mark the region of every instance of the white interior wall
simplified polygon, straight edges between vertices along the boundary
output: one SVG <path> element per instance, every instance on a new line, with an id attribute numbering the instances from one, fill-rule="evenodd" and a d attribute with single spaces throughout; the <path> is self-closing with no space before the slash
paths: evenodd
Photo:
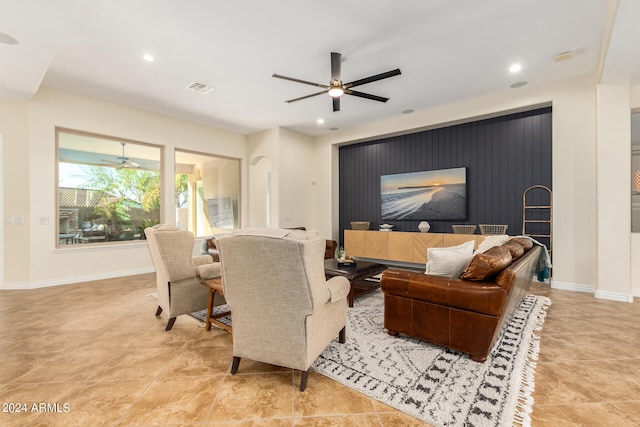
<path id="1" fill-rule="evenodd" d="M 249 211 L 249 227 L 268 228 L 269 224 L 267 196 L 267 192 L 271 191 L 267 176 L 272 173 L 273 168 L 272 161 L 268 156 L 261 156 L 254 159 L 250 162 L 249 171 L 250 204 Z"/>
<path id="2" fill-rule="evenodd" d="M 250 226 L 260 226 L 263 222 L 262 206 L 264 206 L 264 184 L 259 176 L 260 172 L 258 162 L 263 158 L 272 159 L 272 176 L 271 180 L 272 202 L 272 227 L 294 227 L 303 226 L 309 229 L 318 229 L 314 218 L 315 196 L 314 174 L 317 167 L 318 159 L 314 157 L 314 141 L 312 137 L 282 128 L 275 128 L 248 136 L 249 161 L 251 165 L 250 178 L 259 187 L 251 186 L 249 214 L 251 221 Z"/>
<path id="3" fill-rule="evenodd" d="M 2 173 L 4 178 L 3 193 L 3 205 L 5 222 L 2 235 L 2 242 L 4 254 L 4 267 L 3 272 L 4 286 L 8 287 L 12 282 L 28 280 L 28 269 L 29 249 L 29 239 L 30 231 L 28 215 L 30 210 L 27 186 L 30 174 L 27 118 L 28 120 L 28 108 L 26 102 L 0 102 L 0 131 L 3 135 L 3 154 Z M 26 225 L 14 224 L 14 218 L 22 218 Z"/>
<path id="4" fill-rule="evenodd" d="M 317 229 L 322 236 L 326 236 L 332 240 L 339 240 L 338 222 L 339 220 L 339 212 L 337 208 L 339 200 L 339 169 L 338 156 L 339 154 L 337 145 L 330 145 L 314 142 L 313 147 L 313 159 L 315 160 L 314 171 L 314 194 L 312 220 L 315 229 Z"/>
<path id="5" fill-rule="evenodd" d="M 276 167 L 279 172 L 279 188 L 280 226 L 286 228 L 303 226 L 310 230 L 317 230 L 312 217 L 315 195 L 315 187 L 313 173 L 316 161 L 313 156 L 313 138 L 285 129 L 280 129 L 279 136 L 279 155 Z"/>
<path id="6" fill-rule="evenodd" d="M 14 123 L 0 113 L 0 132 L 4 134 L 5 154 L 13 159 L 4 172 L 6 177 L 14 173 L 25 178 L 12 180 L 12 185 L 5 185 L 5 201 L 14 198 L 14 207 L 4 215 L 25 216 L 25 226 L 16 226 L 4 236 L 5 248 L 9 245 L 16 250 L 5 251 L 5 287 L 26 288 L 68 283 L 152 271 L 152 263 L 145 243 L 97 245 L 89 248 L 55 248 L 56 229 L 55 222 L 57 211 L 55 192 L 56 159 L 55 144 L 55 127 L 57 126 L 130 139 L 164 146 L 165 177 L 163 181 L 163 222 L 174 222 L 175 210 L 173 203 L 173 151 L 178 148 L 242 159 L 241 170 L 246 170 L 247 149 L 245 136 L 185 122 L 163 116 L 49 89 L 43 87 L 31 102 L 18 104 L 18 113 L 13 112 Z M 242 184 L 241 197 L 246 197 L 247 191 L 246 185 Z M 48 224 L 39 225 L 42 218 L 48 219 Z"/>
<path id="7" fill-rule="evenodd" d="M 632 302 L 631 289 L 631 187 L 630 182 L 631 166 L 631 112 L 628 85 L 606 85 L 600 84 L 597 88 L 597 175 L 597 272 L 596 297 Z"/>
<path id="8" fill-rule="evenodd" d="M 279 150 L 278 142 L 279 138 L 279 129 L 271 129 L 247 136 L 248 144 L 248 149 L 249 171 L 250 179 L 260 183 L 257 191 L 252 185 L 249 197 L 249 202 L 248 207 L 249 227 L 261 227 L 264 223 L 264 218 L 262 210 L 264 206 L 263 195 L 260 193 L 266 184 L 258 177 L 259 171 L 255 168 L 260 159 L 266 158 L 271 160 L 271 190 L 272 202 L 271 211 L 272 227 L 279 227 L 279 189 L 278 185 L 279 177 L 279 172 L 277 168 L 277 161 Z"/>

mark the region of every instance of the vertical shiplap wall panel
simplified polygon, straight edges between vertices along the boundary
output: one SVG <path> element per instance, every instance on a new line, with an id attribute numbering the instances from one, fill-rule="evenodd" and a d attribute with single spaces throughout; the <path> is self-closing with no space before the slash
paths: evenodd
<path id="1" fill-rule="evenodd" d="M 371 229 L 376 229 L 383 222 L 394 223 L 394 230 L 407 231 L 417 231 L 418 220 L 382 221 L 380 209 L 380 175 L 462 167 L 467 167 L 468 215 L 466 221 L 429 221 L 433 232 L 452 232 L 451 225 L 456 223 L 469 224 L 507 224 L 509 234 L 520 234 L 522 227 L 522 192 L 531 185 L 543 185 L 552 188 L 552 116 L 550 107 L 490 119 L 341 147 L 339 151 L 339 165 L 340 237 L 345 228 L 349 230 L 351 221 L 371 221 Z"/>

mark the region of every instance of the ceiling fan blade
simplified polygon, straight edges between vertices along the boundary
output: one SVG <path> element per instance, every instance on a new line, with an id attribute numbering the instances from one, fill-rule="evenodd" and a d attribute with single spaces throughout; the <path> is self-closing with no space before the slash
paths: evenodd
<path id="1" fill-rule="evenodd" d="M 366 84 L 391 77 L 396 76 L 402 74 L 399 68 L 394 70 L 390 71 L 372 76 L 350 82 L 345 84 L 345 88 L 348 88 Z"/>
<path id="2" fill-rule="evenodd" d="M 285 102 L 289 103 L 305 99 L 316 96 L 322 94 L 324 94 L 328 92 L 328 88 L 327 90 L 323 90 L 323 91 L 308 95 L 293 99 L 285 101 Z"/>
<path id="3" fill-rule="evenodd" d="M 336 97 L 332 98 L 333 102 L 333 112 L 340 111 L 340 97 Z"/>
<path id="4" fill-rule="evenodd" d="M 296 82 L 314 86 L 324 88 L 328 90 L 329 86 L 316 83 L 303 80 L 285 76 L 277 74 L 273 74 L 272 77 L 288 80 Z"/>
<path id="5" fill-rule="evenodd" d="M 346 90 L 344 94 L 352 95 L 358 97 L 364 98 L 381 102 L 386 102 L 390 99 L 389 98 L 377 96 L 378 95 L 373 95 L 357 91 L 350 90 Z"/>
<path id="6" fill-rule="evenodd" d="M 333 52 L 331 52 L 331 80 L 340 80 L 341 78 L 341 53 Z"/>

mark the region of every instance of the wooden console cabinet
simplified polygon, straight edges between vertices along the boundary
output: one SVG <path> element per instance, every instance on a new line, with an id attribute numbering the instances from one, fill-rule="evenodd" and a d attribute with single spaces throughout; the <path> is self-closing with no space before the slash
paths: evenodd
<path id="1" fill-rule="evenodd" d="M 431 247 L 443 247 L 454 246 L 472 240 L 476 241 L 475 247 L 487 237 L 483 235 L 440 233 L 402 232 L 394 231 L 388 232 L 365 230 L 344 230 L 344 245 L 346 254 L 356 257 L 420 264 L 426 264 L 427 258 L 427 249 Z"/>

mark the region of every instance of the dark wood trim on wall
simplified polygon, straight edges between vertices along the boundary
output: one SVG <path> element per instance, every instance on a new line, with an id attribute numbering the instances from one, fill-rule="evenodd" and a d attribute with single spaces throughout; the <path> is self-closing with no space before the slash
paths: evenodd
<path id="1" fill-rule="evenodd" d="M 394 230 L 405 231 L 418 231 L 419 220 L 404 220 L 390 221 L 381 219 L 380 175 L 463 167 L 467 167 L 467 190 L 468 210 L 467 219 L 462 221 L 429 220 L 432 232 L 447 233 L 452 232 L 451 224 L 508 224 L 508 234 L 517 235 L 522 233 L 522 196 L 525 189 L 533 185 L 542 185 L 552 188 L 552 107 L 547 107 L 484 120 L 340 147 L 339 152 L 339 223 L 341 240 L 345 229 L 350 229 L 350 221 L 370 221 L 372 230 L 377 230 L 381 223 L 394 224 Z"/>

